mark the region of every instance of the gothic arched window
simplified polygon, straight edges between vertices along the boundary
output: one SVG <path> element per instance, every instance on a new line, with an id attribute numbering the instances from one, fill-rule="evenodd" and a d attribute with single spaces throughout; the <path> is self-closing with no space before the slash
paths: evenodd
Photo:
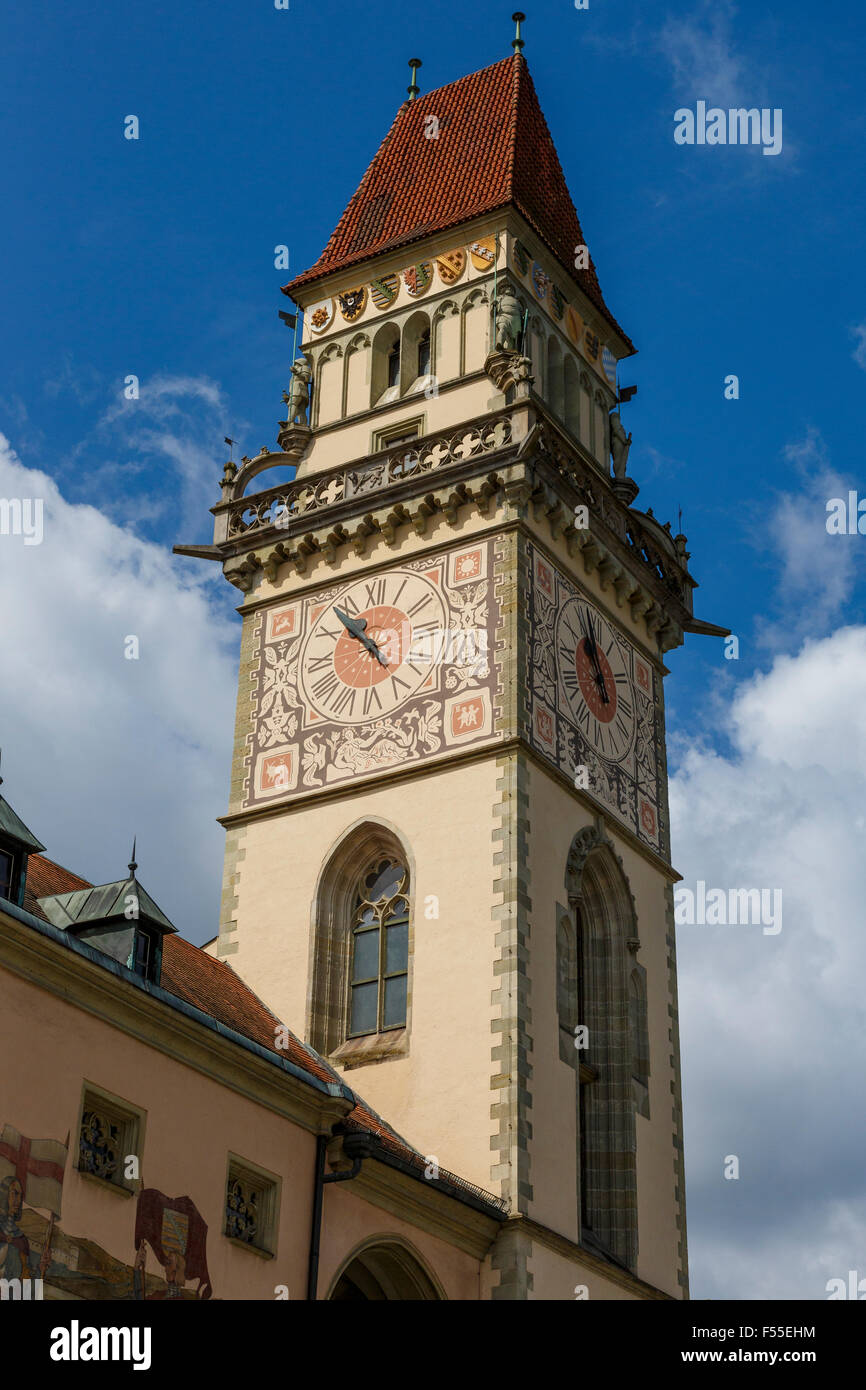
<path id="1" fill-rule="evenodd" d="M 360 879 L 352 926 L 352 965 L 350 987 L 348 1037 L 354 1037 L 406 1026 L 408 967 L 409 902 L 405 894 L 408 875 L 403 865 L 390 859 L 382 859 L 369 867 Z"/>
<path id="2" fill-rule="evenodd" d="M 313 1048 L 338 1064 L 350 1067 L 408 1054 L 411 1023 L 413 936 L 411 901 L 413 870 L 411 852 L 395 828 L 380 820 L 365 820 L 351 827 L 333 848 L 322 867 L 312 909 L 312 945 L 306 1035 Z"/>
<path id="3" fill-rule="evenodd" d="M 635 1112 L 644 1114 L 649 1067 L 644 969 L 631 960 L 639 945 L 633 902 L 627 880 L 608 840 L 592 826 L 576 834 L 569 854 L 566 883 L 574 928 L 576 975 L 574 1008 L 585 1031 L 578 1054 L 578 1154 L 581 1238 L 634 1269 L 638 1246 Z"/>

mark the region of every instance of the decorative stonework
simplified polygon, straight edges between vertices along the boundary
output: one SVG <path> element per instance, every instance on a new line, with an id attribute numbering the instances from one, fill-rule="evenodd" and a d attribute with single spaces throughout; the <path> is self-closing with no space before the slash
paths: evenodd
<path id="1" fill-rule="evenodd" d="M 358 578 L 271 605 L 263 612 L 254 682 L 255 712 L 249 756 L 249 782 L 243 805 L 271 804 L 445 754 L 451 750 L 495 739 L 497 675 L 494 649 L 498 612 L 490 581 L 494 541 L 480 538 L 453 550 L 412 560 L 370 578 Z M 374 660 L 343 625 L 338 613 L 345 609 L 379 636 L 383 661 Z"/>
<path id="2" fill-rule="evenodd" d="M 528 590 L 529 644 L 526 651 L 527 679 L 530 695 L 530 718 L 525 734 L 534 750 L 573 780 L 577 769 L 586 769 L 587 785 L 583 788 L 655 852 L 668 852 L 667 823 L 662 821 L 659 794 L 659 741 L 663 737 L 656 694 L 659 678 L 626 636 L 617 629 L 604 627 L 610 642 L 602 656 L 612 686 L 607 710 L 592 706 L 593 693 L 577 681 L 584 674 L 574 655 L 582 650 L 580 641 L 582 613 L 596 614 L 595 621 L 602 624 L 594 601 L 533 545 L 528 546 L 533 578 Z M 623 716 L 610 723 L 619 706 L 631 712 L 621 746 L 613 741 Z M 566 636 L 570 644 L 570 666 L 563 655 Z M 598 741 L 589 733 L 592 727 L 599 729 Z M 618 673 L 616 686 L 612 683 L 611 668 Z"/>
<path id="3" fill-rule="evenodd" d="M 500 982 L 491 999 L 499 1011 L 491 1026 L 493 1035 L 491 1088 L 495 1099 L 490 1109 L 495 1126 L 490 1145 L 498 1159 L 491 1168 L 491 1180 L 515 1210 L 524 1210 L 533 1197 L 530 1175 L 529 1142 L 533 1133 L 530 1121 L 532 1068 L 529 1059 L 532 1052 L 529 959 L 530 914 L 531 910 L 528 837 L 529 773 L 525 755 L 517 751 L 496 760 L 502 775 L 496 784 L 503 798 L 493 809 L 497 825 L 493 832 L 497 873 L 493 890 L 502 900 L 492 913 L 500 925 L 494 942 L 500 952 L 493 969 Z"/>
<path id="4" fill-rule="evenodd" d="M 666 909 L 665 913 L 669 1003 L 668 1010 L 670 1025 L 668 1036 L 670 1047 L 669 1059 L 672 1075 L 671 1085 L 672 1105 L 671 1113 L 673 1137 L 674 1195 L 677 1229 L 679 1233 L 678 1250 L 678 1281 L 683 1291 L 683 1297 L 689 1299 L 688 1257 L 681 1073 L 676 952 L 676 933 L 674 911 L 674 890 L 672 884 L 665 884 Z"/>

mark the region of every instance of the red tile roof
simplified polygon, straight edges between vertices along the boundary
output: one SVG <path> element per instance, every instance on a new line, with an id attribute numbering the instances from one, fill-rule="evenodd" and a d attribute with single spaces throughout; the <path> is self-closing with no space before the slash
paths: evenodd
<path id="1" fill-rule="evenodd" d="M 86 880 L 57 864 L 43 854 L 31 854 L 28 859 L 24 899 L 23 906 L 25 910 L 47 921 L 44 913 L 38 904 L 36 899 L 94 886 Z"/>
<path id="2" fill-rule="evenodd" d="M 161 988 L 326 1083 L 343 1082 L 343 1078 L 314 1051 L 288 1030 L 230 967 L 178 935 L 166 936 L 163 942 Z M 90 882 L 57 864 L 42 854 L 29 855 L 24 909 L 47 921 L 36 900 L 41 897 L 93 886 Z M 413 1161 L 418 1154 L 356 1096 L 356 1104 L 347 1117 L 354 1126 L 376 1134 L 391 1151 Z M 277 1048 L 277 1029 L 286 1045 Z"/>
<path id="3" fill-rule="evenodd" d="M 499 208 L 514 204 L 592 301 L 622 333 L 603 300 L 594 265 L 585 270 L 574 269 L 575 248 L 586 242 L 525 60 L 518 54 L 401 105 L 392 125 L 318 261 L 284 288 L 288 295 L 328 274 Z M 425 137 L 425 117 L 435 116 L 439 122 L 437 139 Z"/>

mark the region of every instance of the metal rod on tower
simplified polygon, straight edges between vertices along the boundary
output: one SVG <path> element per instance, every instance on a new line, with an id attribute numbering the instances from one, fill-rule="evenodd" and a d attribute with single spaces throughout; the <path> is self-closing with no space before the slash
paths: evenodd
<path id="1" fill-rule="evenodd" d="M 417 83 L 417 70 L 422 64 L 421 60 L 413 58 L 409 60 L 409 64 L 411 71 L 411 83 L 407 90 L 409 101 L 413 101 L 420 92 L 420 87 Z"/>
<path id="2" fill-rule="evenodd" d="M 230 446 L 230 458 L 233 462 L 233 448 L 236 442 L 232 439 L 228 437 L 224 437 L 224 442 Z"/>
<path id="3" fill-rule="evenodd" d="M 512 43 L 512 47 L 516 54 L 521 54 L 524 44 L 521 34 L 520 25 L 526 20 L 526 15 L 521 12 L 516 12 L 512 15 L 512 19 L 516 24 L 516 35 Z"/>

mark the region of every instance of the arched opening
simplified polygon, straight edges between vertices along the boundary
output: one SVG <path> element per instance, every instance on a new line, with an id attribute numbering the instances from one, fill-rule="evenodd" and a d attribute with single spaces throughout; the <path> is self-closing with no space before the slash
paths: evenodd
<path id="1" fill-rule="evenodd" d="M 548 342 L 547 361 L 547 397 L 551 410 L 561 419 L 564 415 L 564 397 L 563 386 L 562 353 L 556 337 L 552 334 Z"/>
<path id="2" fill-rule="evenodd" d="M 413 866 L 409 852 L 394 829 L 378 821 L 366 821 L 351 828 L 332 851 L 322 869 L 313 907 L 311 976 L 308 998 L 307 1039 L 318 1052 L 346 1065 L 403 1053 L 407 1050 L 411 1008 Z"/>
<path id="3" fill-rule="evenodd" d="M 384 1242 L 369 1246 L 351 1258 L 338 1275 L 328 1296 L 329 1301 L 408 1301 L 441 1300 L 444 1296 L 418 1257 L 406 1247 L 396 1242 Z"/>
<path id="4" fill-rule="evenodd" d="M 430 366 L 430 322 L 427 314 L 419 310 L 412 314 L 403 326 L 401 350 L 400 383 L 401 396 L 423 389 L 428 379 Z"/>
<path id="5" fill-rule="evenodd" d="M 399 394 L 400 356 L 400 331 L 395 323 L 386 323 L 380 327 L 373 339 L 371 365 L 371 405 L 384 404 L 397 398 Z"/>
<path id="6" fill-rule="evenodd" d="M 578 368 L 570 353 L 566 353 L 564 364 L 564 421 L 568 430 L 576 439 L 580 439 L 580 385 Z"/>
<path id="7" fill-rule="evenodd" d="M 642 1055 L 645 1045 L 635 1033 L 645 1025 L 632 1004 L 631 949 L 637 949 L 637 930 L 630 888 L 609 842 L 596 828 L 588 828 L 574 837 L 565 879 L 575 928 L 576 1006 L 579 1021 L 586 1029 L 578 1076 L 579 1178 L 581 1238 L 629 1268 L 635 1268 L 638 1249 L 634 1072 L 636 1046 Z"/>

